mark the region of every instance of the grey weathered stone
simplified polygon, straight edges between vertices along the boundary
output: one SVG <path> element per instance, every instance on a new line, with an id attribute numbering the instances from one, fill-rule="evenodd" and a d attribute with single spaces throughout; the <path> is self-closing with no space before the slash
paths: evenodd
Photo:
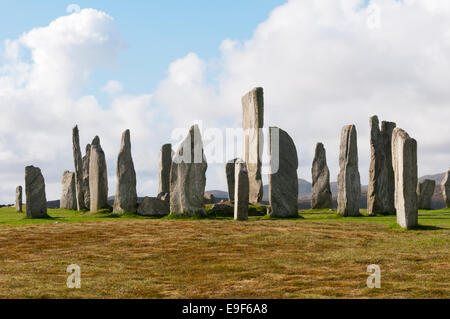
<path id="1" fill-rule="evenodd" d="M 431 210 L 432 208 L 432 198 L 435 191 L 436 186 L 436 182 L 433 180 L 426 179 L 421 182 L 417 185 L 417 201 L 418 209 Z"/>
<path id="2" fill-rule="evenodd" d="M 213 204 L 217 201 L 216 200 L 214 195 L 209 193 L 205 193 L 204 196 L 204 203 L 207 204 Z"/>
<path id="3" fill-rule="evenodd" d="M 77 199 L 76 195 L 75 176 L 75 172 L 66 171 L 63 173 L 62 180 L 62 193 L 60 203 L 60 208 L 62 209 L 77 210 Z"/>
<path id="4" fill-rule="evenodd" d="M 234 205 L 230 202 L 221 201 L 221 202 L 214 204 L 209 212 L 210 215 L 214 216 L 229 217 L 233 217 L 234 215 Z M 248 202 L 247 205 L 248 207 Z"/>
<path id="5" fill-rule="evenodd" d="M 298 217 L 298 177 L 297 173 L 298 165 L 298 157 L 296 148 L 294 143 L 290 136 L 284 131 L 276 127 L 269 127 L 269 149 L 270 163 L 269 186 L 269 198 L 270 208 L 269 215 L 276 217 Z"/>
<path id="6" fill-rule="evenodd" d="M 227 178 L 228 194 L 228 198 L 230 201 L 234 201 L 235 180 L 235 164 L 238 159 L 236 158 L 232 160 L 227 162 L 225 166 L 226 178 Z"/>
<path id="7" fill-rule="evenodd" d="M 137 206 L 136 176 L 136 174 L 132 157 L 131 151 L 130 130 L 125 130 L 122 135 L 121 144 L 118 156 L 116 173 L 117 181 L 116 192 L 113 210 L 116 213 L 132 212 L 131 213 L 136 212 Z"/>
<path id="8" fill-rule="evenodd" d="M 78 126 L 75 126 L 72 131 L 72 142 L 75 172 L 76 193 L 77 201 L 77 209 L 80 211 L 88 208 L 85 205 L 84 194 L 85 196 L 85 191 L 83 187 L 83 165 L 80 144 L 79 137 L 79 133 Z"/>
<path id="9" fill-rule="evenodd" d="M 359 210 L 360 206 L 361 189 L 360 176 L 358 168 L 358 159 L 357 136 L 356 126 L 352 125 L 348 125 L 343 127 L 341 134 L 340 149 L 339 160 L 340 172 L 338 176 L 338 213 L 344 216 L 359 216 L 360 214 Z"/>
<path id="10" fill-rule="evenodd" d="M 205 174 L 208 166 L 204 155 L 202 138 L 198 126 L 195 125 L 190 128 L 189 133 L 178 149 L 172 163 L 170 179 L 170 213 L 189 216 L 198 215 L 206 215 L 204 204 L 204 196 L 206 180 Z"/>
<path id="11" fill-rule="evenodd" d="M 25 169 L 25 181 L 26 203 L 26 213 L 27 217 L 36 218 L 43 218 L 47 217 L 47 203 L 45 189 L 45 181 L 40 169 L 36 167 L 32 166 L 27 166 Z"/>
<path id="12" fill-rule="evenodd" d="M 261 174 L 261 162 L 264 140 L 262 129 L 264 126 L 264 106 L 263 89 L 259 87 L 252 90 L 242 97 L 243 119 L 244 145 L 244 161 L 246 162 L 249 176 L 250 190 L 250 203 L 257 204 L 263 199 L 263 186 Z"/>
<path id="13" fill-rule="evenodd" d="M 234 220 L 248 220 L 248 211 L 249 201 L 250 187 L 249 176 L 246 163 L 243 160 L 239 159 L 235 162 L 235 180 L 234 203 Z"/>
<path id="14" fill-rule="evenodd" d="M 90 204 L 90 210 L 94 212 L 107 207 L 108 191 L 107 167 L 106 165 L 105 154 L 100 144 L 100 140 L 97 135 L 91 143 L 89 174 Z"/>
<path id="15" fill-rule="evenodd" d="M 168 215 L 170 210 L 169 209 L 169 203 L 166 201 L 161 200 L 156 198 L 149 197 L 145 197 L 142 202 L 139 206 L 137 210 L 138 215 L 148 216 L 152 216 L 159 217 Z"/>
<path id="16" fill-rule="evenodd" d="M 161 147 L 159 158 L 159 188 L 158 193 L 163 193 L 170 194 L 170 175 L 172 163 L 172 144 L 166 144 Z"/>
<path id="17" fill-rule="evenodd" d="M 16 187 L 15 204 L 15 208 L 17 212 L 22 212 L 23 210 L 22 205 L 23 207 L 23 201 L 22 199 L 23 195 L 22 186 L 18 186 Z"/>
<path id="18" fill-rule="evenodd" d="M 449 208 L 450 208 L 450 167 L 447 172 L 441 185 L 441 188 L 444 200 L 446 203 L 446 207 Z"/>
<path id="19" fill-rule="evenodd" d="M 392 163 L 391 145 L 392 133 L 397 124 L 383 121 L 380 132 L 379 121 L 377 115 L 370 118 L 371 136 L 370 135 L 371 159 L 369 171 L 369 180 L 367 196 L 367 208 L 370 215 L 378 213 L 385 214 L 395 214 L 394 199 L 394 181 Z"/>
<path id="20" fill-rule="evenodd" d="M 157 195 L 157 199 L 163 200 L 164 201 L 168 201 L 166 202 L 170 203 L 170 193 L 160 193 Z"/>
<path id="21" fill-rule="evenodd" d="M 312 166 L 312 192 L 311 205 L 312 209 L 321 209 L 332 208 L 332 195 L 330 185 L 330 174 L 326 159 L 326 152 L 323 143 L 317 143 L 315 151 L 315 154 Z"/>
<path id="22" fill-rule="evenodd" d="M 83 167 L 82 173 L 83 175 L 82 182 L 84 193 L 84 199 L 85 207 L 88 208 L 90 207 L 90 201 L 89 180 L 89 173 L 90 157 L 90 153 L 91 145 L 87 143 L 86 149 L 86 153 L 85 155 L 82 159 L 82 169 Z"/>
<path id="23" fill-rule="evenodd" d="M 416 192 L 418 180 L 417 155 L 417 142 L 413 139 L 403 130 L 399 128 L 393 130 L 392 143 L 392 149 L 393 165 L 395 181 L 395 206 L 397 214 L 397 223 L 402 227 L 407 229 L 418 225 L 418 219 L 417 196 Z"/>

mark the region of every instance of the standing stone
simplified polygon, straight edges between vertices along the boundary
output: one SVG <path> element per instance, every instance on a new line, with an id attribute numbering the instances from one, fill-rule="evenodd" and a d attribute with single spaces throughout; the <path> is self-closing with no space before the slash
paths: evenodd
<path id="1" fill-rule="evenodd" d="M 161 147 L 159 158 L 159 188 L 158 192 L 160 197 L 170 193 L 170 175 L 172 163 L 172 144 L 166 144 Z"/>
<path id="2" fill-rule="evenodd" d="M 22 205 L 23 201 L 22 200 L 23 195 L 22 194 L 22 186 L 17 186 L 16 190 L 15 203 L 15 208 L 17 212 L 23 212 Z"/>
<path id="3" fill-rule="evenodd" d="M 200 215 L 206 215 L 204 204 L 204 193 L 205 191 L 207 163 L 204 155 L 201 134 L 198 126 L 194 125 L 190 129 L 189 133 L 178 149 L 172 163 L 170 179 L 170 208 L 171 214 L 176 214 L 189 216 Z"/>
<path id="4" fill-rule="evenodd" d="M 311 205 L 312 209 L 321 209 L 332 208 L 332 195 L 330 185 L 330 176 L 329 169 L 327 165 L 326 156 L 326 152 L 323 143 L 317 143 L 315 151 L 315 154 L 312 166 L 312 194 Z"/>
<path id="5" fill-rule="evenodd" d="M 242 97 L 243 119 L 244 145 L 244 161 L 246 162 L 249 176 L 250 192 L 250 203 L 259 203 L 263 197 L 263 186 L 261 172 L 261 160 L 263 149 L 264 139 L 262 129 L 264 125 L 264 108 L 263 89 L 259 87 L 254 89 Z"/>
<path id="6" fill-rule="evenodd" d="M 72 131 L 73 155 L 74 159 L 75 175 L 76 191 L 77 203 L 77 207 L 78 211 L 86 209 L 84 197 L 85 192 L 83 186 L 83 165 L 80 145 L 79 138 L 79 133 L 78 126 L 75 126 Z"/>
<path id="7" fill-rule="evenodd" d="M 270 163 L 269 186 L 269 195 L 270 209 L 269 214 L 274 217 L 298 217 L 298 177 L 297 173 L 298 165 L 298 160 L 297 151 L 294 143 L 290 136 L 284 131 L 276 127 L 269 127 L 269 149 Z"/>
<path id="8" fill-rule="evenodd" d="M 359 216 L 360 214 L 359 210 L 360 206 L 361 192 L 360 174 L 358 168 L 357 132 L 355 125 L 349 125 L 343 127 L 341 134 L 340 149 L 339 160 L 340 172 L 338 176 L 338 213 L 344 216 Z"/>
<path id="9" fill-rule="evenodd" d="M 237 159 L 234 164 L 235 168 L 235 184 L 234 197 L 235 201 L 234 206 L 234 219 L 242 221 L 243 220 L 248 220 L 249 193 L 249 180 L 247 166 L 245 162 L 239 159 Z"/>
<path id="10" fill-rule="evenodd" d="M 145 197 L 142 202 L 138 207 L 137 212 L 137 214 L 144 216 L 160 217 L 165 216 L 169 214 L 169 203 L 166 201 L 161 200 L 156 198 L 146 197 Z"/>
<path id="11" fill-rule="evenodd" d="M 436 181 L 427 179 L 419 183 L 417 187 L 417 197 L 418 209 L 431 210 L 432 208 L 432 198 L 435 191 L 436 185 Z"/>
<path id="12" fill-rule="evenodd" d="M 418 180 L 417 155 L 417 142 L 413 139 L 403 130 L 399 128 L 396 128 L 393 133 L 392 140 L 392 147 L 393 165 L 395 180 L 395 206 L 397 214 L 397 223 L 402 227 L 407 229 L 418 225 L 417 193 L 416 192 Z"/>
<path id="13" fill-rule="evenodd" d="M 122 135 L 122 139 L 117 162 L 117 171 L 116 169 L 117 182 L 116 193 L 113 212 L 120 213 L 128 212 L 135 213 L 137 208 L 136 176 L 136 175 L 131 152 L 130 131 L 126 130 Z"/>
<path id="14" fill-rule="evenodd" d="M 447 172 L 441 185 L 441 188 L 444 200 L 446 203 L 446 207 L 449 208 L 450 208 L 450 167 Z"/>
<path id="15" fill-rule="evenodd" d="M 60 203 L 60 208 L 62 209 L 77 210 L 76 185 L 75 187 L 75 172 L 66 171 L 63 173 L 62 182 L 62 193 Z"/>
<path id="16" fill-rule="evenodd" d="M 371 136 L 370 135 L 371 159 L 369 171 L 369 180 L 367 196 L 367 208 L 370 215 L 378 213 L 383 214 L 395 214 L 394 199 L 394 183 L 392 163 L 391 145 L 392 133 L 397 124 L 383 121 L 381 130 L 380 132 L 379 121 L 377 115 L 370 118 Z"/>
<path id="17" fill-rule="evenodd" d="M 235 164 L 238 159 L 236 158 L 226 163 L 225 168 L 228 190 L 228 197 L 229 201 L 234 201 L 235 183 Z"/>
<path id="18" fill-rule="evenodd" d="M 40 169 L 36 167 L 32 166 L 27 166 L 25 169 L 25 181 L 26 203 L 26 213 L 27 217 L 36 218 L 43 218 L 47 217 L 47 203 L 45 189 L 45 182 L 42 174 Z"/>
<path id="19" fill-rule="evenodd" d="M 82 171 L 83 177 L 82 181 L 84 193 L 84 199 L 85 207 L 90 207 L 90 201 L 89 180 L 89 173 L 90 157 L 90 153 L 91 145 L 87 143 L 86 150 L 86 154 L 82 159 L 82 165 L 83 169 Z"/>
<path id="20" fill-rule="evenodd" d="M 98 136 L 96 136 L 91 144 L 89 171 L 90 206 L 90 211 L 95 212 L 99 210 L 107 207 L 108 191 L 107 169 L 105 157 L 105 154 L 100 144 L 100 140 Z"/>

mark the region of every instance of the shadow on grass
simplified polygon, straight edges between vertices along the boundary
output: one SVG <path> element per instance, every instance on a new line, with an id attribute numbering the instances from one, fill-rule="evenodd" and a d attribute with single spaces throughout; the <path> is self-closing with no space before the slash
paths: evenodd
<path id="1" fill-rule="evenodd" d="M 419 225 L 412 227 L 408 229 L 405 229 L 396 223 L 389 226 L 389 229 L 405 231 L 431 231 L 442 230 L 447 229 L 441 227 L 430 225 Z"/>

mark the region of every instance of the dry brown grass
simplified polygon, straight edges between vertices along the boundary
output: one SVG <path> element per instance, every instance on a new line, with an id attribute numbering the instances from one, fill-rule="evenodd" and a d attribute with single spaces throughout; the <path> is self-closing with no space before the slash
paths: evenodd
<path id="1" fill-rule="evenodd" d="M 449 230 L 445 229 L 410 231 L 392 230 L 383 224 L 306 221 L 298 220 L 263 220 L 247 222 L 204 220 L 134 220 L 64 224 L 49 224 L 2 228 L 0 234 L 0 297 L 5 298 L 450 298 L 449 275 L 450 271 Z M 66 269 L 69 264 L 79 264 L 82 272 L 82 288 L 73 290 L 66 287 Z M 382 289 L 368 289 L 366 285 L 368 264 L 380 264 L 382 272 Z"/>

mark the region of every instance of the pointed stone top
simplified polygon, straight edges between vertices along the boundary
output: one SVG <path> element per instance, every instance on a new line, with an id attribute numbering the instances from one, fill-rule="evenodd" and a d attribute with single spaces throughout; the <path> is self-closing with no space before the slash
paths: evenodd
<path id="1" fill-rule="evenodd" d="M 86 154 L 89 154 L 90 153 L 91 145 L 92 144 L 87 144 L 86 147 Z"/>
<path id="2" fill-rule="evenodd" d="M 95 136 L 91 144 L 92 146 L 97 145 L 97 146 L 100 145 L 100 138 L 97 136 Z"/>
<path id="3" fill-rule="evenodd" d="M 73 127 L 73 131 L 78 131 L 78 125 L 76 125 Z"/>
<path id="4" fill-rule="evenodd" d="M 324 144 L 322 142 L 318 142 L 316 145 L 316 152 L 320 149 L 324 149 Z"/>

